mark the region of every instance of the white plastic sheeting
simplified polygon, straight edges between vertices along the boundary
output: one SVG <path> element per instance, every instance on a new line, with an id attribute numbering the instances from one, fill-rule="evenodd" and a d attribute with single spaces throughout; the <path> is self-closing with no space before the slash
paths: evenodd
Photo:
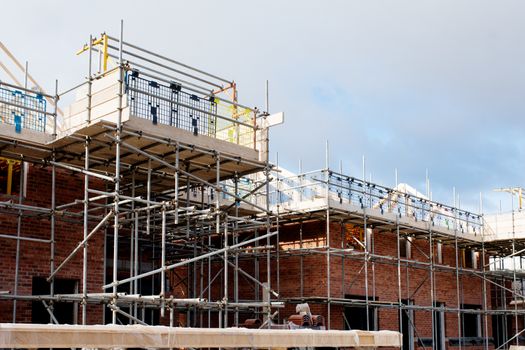
<path id="1" fill-rule="evenodd" d="M 23 324 L 0 324 L 0 348 L 151 348 L 202 348 L 211 347 L 234 348 L 238 347 L 259 348 L 304 347 L 400 347 L 402 343 L 402 336 L 399 332 L 391 331 L 363 331 L 355 330 L 348 331 L 284 330 L 253 329 L 237 328 L 174 328 L 162 326 L 152 326 L 130 325 L 125 326 L 113 325 L 51 325 Z"/>

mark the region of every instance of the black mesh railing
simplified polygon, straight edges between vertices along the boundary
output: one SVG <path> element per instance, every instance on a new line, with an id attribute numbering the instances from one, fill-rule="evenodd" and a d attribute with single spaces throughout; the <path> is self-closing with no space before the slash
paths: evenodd
<path id="1" fill-rule="evenodd" d="M 249 109 L 226 104 L 213 96 L 205 98 L 184 91 L 179 83 L 163 84 L 141 77 L 137 71 L 131 71 L 126 74 L 126 87 L 131 115 L 151 120 L 153 124 L 159 124 L 172 126 L 189 131 L 196 135 L 204 135 L 249 147 L 255 148 L 255 131 L 253 126 L 255 118 L 254 112 Z"/>
<path id="2" fill-rule="evenodd" d="M 212 115 L 217 113 L 217 106 L 213 98 L 209 99 L 205 99 L 193 94 L 182 91 L 180 85 L 174 83 L 169 86 L 139 77 L 136 73 L 132 72 L 126 76 L 126 84 L 130 105 L 132 115 L 151 120 L 153 124 L 160 124 L 174 126 L 178 128 L 190 131 L 195 134 L 205 135 L 215 137 L 216 131 L 216 117 Z"/>
<path id="3" fill-rule="evenodd" d="M 456 230 L 460 233 L 466 233 L 476 235 L 481 235 L 483 223 L 481 215 L 433 201 L 419 194 L 410 193 L 406 187 L 390 188 L 331 171 L 321 170 L 301 175 L 297 175 L 279 179 L 271 185 L 273 188 L 268 197 L 271 205 L 280 205 L 284 207 L 288 206 L 292 207 L 309 201 L 313 203 L 319 200 L 324 200 L 329 197 L 332 203 L 348 204 L 365 209 L 375 209 L 382 215 L 394 214 L 400 217 L 408 217 L 416 221 L 428 222 L 435 226 L 446 228 L 450 230 Z"/>
<path id="4" fill-rule="evenodd" d="M 46 122 L 46 101 L 44 97 L 37 93 L 33 94 L 10 89 L 0 88 L 0 124 L 7 124 L 15 126 L 15 132 L 20 133 L 23 129 L 27 129 L 41 132 L 45 132 Z"/>

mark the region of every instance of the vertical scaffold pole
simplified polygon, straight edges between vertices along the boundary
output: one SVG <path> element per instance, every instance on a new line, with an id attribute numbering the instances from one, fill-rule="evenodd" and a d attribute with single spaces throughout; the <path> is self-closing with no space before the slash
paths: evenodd
<path id="1" fill-rule="evenodd" d="M 396 213 L 396 233 L 397 253 L 397 257 L 396 261 L 397 269 L 397 278 L 398 298 L 398 302 L 399 324 L 399 330 L 403 335 L 403 324 L 402 320 L 403 312 L 402 298 L 401 275 L 401 264 L 400 243 L 399 217 Z"/>
<path id="2" fill-rule="evenodd" d="M 89 140 L 86 136 L 85 145 L 85 159 L 84 165 L 86 172 L 84 176 L 84 199 L 83 222 L 83 259 L 82 282 L 82 292 L 83 296 L 82 305 L 82 324 L 85 325 L 87 318 L 87 271 L 88 257 L 87 242 L 88 231 L 89 199 L 89 177 L 87 173 L 89 170 Z M 91 43 L 91 36 L 90 41 Z"/>
<path id="3" fill-rule="evenodd" d="M 122 123 L 123 87 L 124 80 L 123 53 L 123 21 L 121 19 L 119 45 L 119 88 L 118 115 L 117 126 L 115 134 L 115 170 L 114 219 L 113 255 L 113 283 L 114 283 L 112 292 L 113 294 L 114 302 L 116 302 L 117 292 L 118 268 L 118 250 L 119 218 L 119 202 L 120 180 L 120 147 Z M 112 308 L 112 323 L 117 324 L 117 308 Z"/>
<path id="4" fill-rule="evenodd" d="M 204 267 L 205 261 L 201 259 L 200 264 L 200 281 L 199 294 L 199 298 L 202 298 L 203 294 L 204 286 Z M 204 239 L 205 233 L 205 228 L 203 225 L 201 228 L 201 233 L 202 233 L 200 242 L 201 246 L 200 250 L 201 254 L 205 254 L 206 250 L 205 249 L 205 243 Z M 199 327 L 203 327 L 203 310 L 199 308 Z M 203 185 L 201 188 L 201 207 L 204 208 L 204 200 L 205 188 Z"/>
<path id="5" fill-rule="evenodd" d="M 165 311 L 165 278 L 166 280 L 165 271 L 165 267 L 166 245 L 166 208 L 163 204 L 161 211 L 162 218 L 161 227 L 161 281 L 160 285 L 161 311 L 161 317 L 164 317 Z"/>
<path id="6" fill-rule="evenodd" d="M 514 317 L 514 327 L 515 335 L 514 333 L 515 340 L 515 344 L 519 346 L 519 340 L 518 333 L 520 332 L 518 326 L 518 312 L 517 292 L 516 290 L 517 286 L 516 263 L 516 258 L 515 253 L 516 255 L 515 224 L 514 197 L 514 193 L 511 193 L 512 209 L 512 294 L 514 306 L 514 311 L 513 309 Z M 521 202 L 521 196 L 520 199 Z"/>
<path id="7" fill-rule="evenodd" d="M 212 265 L 211 261 L 212 257 L 210 255 L 207 260 L 208 265 L 207 268 L 207 299 L 211 301 L 211 281 Z M 212 225 L 209 225 L 208 230 L 208 249 L 211 249 L 211 245 L 212 241 L 211 242 L 212 232 Z M 211 310 L 212 309 L 208 308 L 207 317 L 207 324 L 208 328 L 211 328 Z"/>
<path id="8" fill-rule="evenodd" d="M 174 224 L 178 226 L 179 220 L 179 216 L 178 212 L 179 208 L 179 175 L 180 148 L 178 143 L 176 143 L 175 148 L 176 146 L 175 155 L 175 162 L 174 183 L 174 203 L 175 209 Z"/>
<path id="9" fill-rule="evenodd" d="M 59 98 L 58 93 L 58 80 L 55 80 L 55 90 L 54 103 L 53 122 L 53 130 L 52 135 L 55 140 L 57 136 L 57 128 L 58 108 L 58 102 Z"/>
<path id="10" fill-rule="evenodd" d="M 137 276 L 139 272 L 139 213 L 135 211 L 134 216 L 134 265 L 133 272 L 134 276 Z M 135 294 L 139 294 L 138 280 L 136 278 L 133 282 L 133 287 L 134 285 L 133 292 Z M 138 318 L 138 304 L 139 303 L 135 302 L 134 307 L 134 316 Z"/>
<path id="11" fill-rule="evenodd" d="M 238 287 L 239 281 L 238 275 L 239 263 L 239 254 L 237 250 L 235 253 L 234 286 L 234 302 L 237 303 L 239 302 L 239 285 Z M 232 233 L 233 235 L 233 244 L 238 244 L 238 221 L 234 221 L 234 228 Z M 238 174 L 236 173 L 234 178 L 235 190 L 234 195 L 239 196 L 239 190 L 238 186 L 239 180 Z M 234 323 L 235 327 L 239 327 L 239 310 L 237 306 L 235 309 L 235 316 Z M 239 204 L 240 203 L 236 202 L 235 209 L 235 217 L 239 217 Z"/>
<path id="12" fill-rule="evenodd" d="M 344 221 L 342 218 L 340 221 L 340 241 L 341 239 L 340 249 L 342 250 L 341 259 L 341 279 L 342 283 L 341 294 L 340 298 L 344 299 L 346 294 L 346 289 L 345 278 L 346 274 L 345 267 L 346 260 L 345 237 L 345 228 Z"/>
<path id="13" fill-rule="evenodd" d="M 265 174 L 266 216 L 266 233 L 269 234 L 271 230 L 270 203 L 270 169 L 271 171 L 269 155 L 270 148 L 269 147 L 269 128 L 268 126 L 262 131 L 265 138 L 266 155 L 265 164 Z M 271 241 L 270 237 L 267 237 L 266 242 L 267 247 L 266 252 L 266 283 L 262 283 L 267 288 L 262 290 L 263 299 L 268 298 L 267 302 L 271 303 L 271 296 L 270 292 L 271 288 L 271 274 L 270 270 L 271 262 L 271 256 L 270 247 Z M 269 330 L 271 327 L 271 309 L 269 305 L 265 308 L 265 317 L 267 321 L 266 326 Z M 269 95 L 268 80 L 266 83 L 266 111 L 265 115 L 269 116 Z M 256 264 L 256 273 L 258 279 L 259 277 L 259 262 L 257 259 Z M 280 198 L 276 198 L 276 203 L 279 203 Z M 278 245 L 275 249 L 279 249 Z"/>
<path id="14" fill-rule="evenodd" d="M 215 206 L 216 224 L 215 231 L 217 236 L 220 236 L 220 192 L 216 190 Z M 220 185 L 220 154 L 216 152 L 216 185 L 218 189 Z M 219 313 L 219 327 L 222 328 L 223 324 L 222 313 L 220 308 Z M 225 260 L 224 265 L 225 272 L 227 268 L 227 257 L 226 252 L 224 256 Z M 207 287 L 211 290 L 211 285 Z M 226 237 L 226 232 L 225 235 Z"/>
<path id="15" fill-rule="evenodd" d="M 137 213 L 135 211 L 135 201 L 132 201 L 131 204 L 132 221 L 130 233 L 130 260 L 129 273 L 130 277 L 134 277 L 136 275 L 134 270 L 136 262 L 135 261 L 135 240 L 136 220 Z M 131 181 L 131 196 L 135 199 L 135 188 L 136 184 L 135 177 L 135 171 L 133 171 Z M 129 312 L 132 315 L 137 319 L 136 312 L 136 301 L 130 305 Z M 129 288 L 129 293 L 134 295 L 134 290 L 136 281 L 131 281 Z M 130 325 L 134 322 L 130 317 Z"/>
<path id="16" fill-rule="evenodd" d="M 483 283 L 482 287 L 483 299 L 484 329 L 483 333 L 484 337 L 484 349 L 487 350 L 489 345 L 488 342 L 489 339 L 488 334 L 488 318 L 487 307 L 488 309 L 487 300 L 487 281 L 486 270 L 485 241 L 484 234 L 485 236 L 483 213 L 483 199 L 480 191 L 480 213 L 481 233 L 480 231 L 481 237 L 482 250 L 481 252 L 482 256 L 481 257 Z"/>
<path id="17" fill-rule="evenodd" d="M 267 287 L 263 291 L 263 299 L 268 299 L 266 300 L 269 304 L 271 301 L 271 296 L 270 292 L 271 288 L 271 273 L 270 269 L 271 265 L 271 255 L 270 248 L 271 242 L 270 237 L 267 237 L 266 243 L 267 247 L 266 252 L 266 278 L 267 282 L 263 284 Z M 270 212 L 269 193 L 270 189 L 269 182 L 270 176 L 269 153 L 267 153 L 266 170 L 265 169 L 266 181 L 266 221 L 266 233 L 269 234 L 271 230 L 271 220 L 269 212 Z M 271 309 L 269 305 L 267 305 L 266 310 L 266 317 L 267 323 L 266 327 L 269 329 L 271 326 Z M 267 151 L 269 151 L 268 146 L 268 135 L 267 138 Z M 269 131 L 267 129 L 267 136 Z M 277 245 L 276 249 L 279 249 Z M 276 201 L 278 202 L 278 198 Z"/>
<path id="18" fill-rule="evenodd" d="M 363 211 L 363 227 L 364 249 L 364 275 L 365 295 L 366 317 L 366 330 L 370 332 L 369 297 L 368 272 L 369 249 L 370 249 L 369 245 L 368 232 L 367 222 L 366 199 L 367 190 L 368 185 L 366 181 L 366 169 L 365 156 L 363 156 L 362 161 L 362 169 L 363 191 L 362 195 L 363 201 L 362 209 Z"/>
<path id="19" fill-rule="evenodd" d="M 441 341 L 440 336 L 436 331 L 436 326 L 437 322 L 436 317 L 436 305 L 434 293 L 435 292 L 434 287 L 434 251 L 432 230 L 429 225 L 429 269 L 430 285 L 431 317 L 432 339 L 432 344 L 436 344 Z M 435 345 L 435 349 L 439 347 Z"/>
<path id="20" fill-rule="evenodd" d="M 21 236 L 22 214 L 22 210 L 18 210 L 17 219 L 17 234 L 15 266 L 15 277 L 13 293 L 15 296 L 18 295 L 19 273 L 20 256 L 21 242 Z M 18 200 L 19 204 L 22 204 L 23 192 L 23 182 L 24 174 L 23 163 L 21 163 L 20 185 L 19 192 Z M 17 302 L 16 297 L 13 301 L 13 323 L 17 322 L 16 321 L 17 307 Z"/>
<path id="21" fill-rule="evenodd" d="M 331 274 L 330 265 L 330 251 L 331 247 L 330 242 L 330 181 L 329 158 L 329 144 L 326 140 L 325 161 L 326 198 L 326 257 L 327 291 L 327 329 L 330 330 L 331 326 L 331 285 L 330 272 Z"/>
<path id="22" fill-rule="evenodd" d="M 461 306 L 460 293 L 459 270 L 459 261 L 458 238 L 457 220 L 456 199 L 456 192 L 454 186 L 453 191 L 453 195 L 454 217 L 454 234 L 455 256 L 455 263 L 456 285 L 457 311 L 457 324 L 458 330 L 457 335 L 460 340 L 459 345 L 459 350 L 461 350 L 462 346 L 461 335 L 462 334 L 461 329 Z"/>
<path id="23" fill-rule="evenodd" d="M 51 220 L 50 227 L 51 231 L 50 240 L 50 274 L 53 274 L 55 269 L 54 258 L 55 260 L 55 229 L 56 219 L 55 215 L 56 205 L 56 169 L 55 165 L 52 165 L 51 172 Z M 54 294 L 54 277 L 50 282 L 50 295 L 53 296 Z M 52 159 L 54 163 L 56 160 L 54 148 L 53 150 Z M 50 315 L 50 322 L 52 322 L 52 319 Z"/>
<path id="24" fill-rule="evenodd" d="M 228 328 L 228 296 L 229 292 L 228 288 L 229 278 L 228 269 L 229 271 L 228 260 L 228 250 L 226 249 L 224 252 L 224 295 L 223 299 L 224 307 L 224 328 Z M 224 226 L 224 249 L 229 247 L 228 236 L 228 222 L 226 217 L 223 224 Z"/>
<path id="25" fill-rule="evenodd" d="M 53 274 L 55 267 L 54 268 L 55 248 L 55 224 L 56 194 L 55 196 L 56 188 L 56 169 L 55 165 L 52 165 L 51 186 L 51 219 L 50 256 L 50 274 Z M 55 80 L 54 112 L 53 113 L 53 130 L 52 134 L 53 138 L 57 138 L 57 128 L 58 106 L 58 102 L 59 98 L 58 93 L 58 80 Z M 54 294 L 54 278 L 50 282 L 50 295 L 53 296 Z M 52 159 L 54 163 L 56 160 L 55 151 L 53 148 Z M 50 323 L 52 320 L 50 317 Z"/>
<path id="26" fill-rule="evenodd" d="M 146 212 L 146 234 L 149 236 L 151 232 L 150 230 L 151 220 L 151 215 L 149 207 L 150 206 L 151 198 L 151 175 L 152 171 L 151 166 L 151 160 L 152 159 L 148 158 L 148 162 L 147 181 L 147 195 L 148 208 Z"/>
<path id="27" fill-rule="evenodd" d="M 88 70 L 88 85 L 87 98 L 88 102 L 87 107 L 87 118 L 86 122 L 89 124 L 91 120 L 91 111 L 92 103 L 91 105 L 92 87 L 92 48 L 93 40 L 92 35 L 90 35 L 89 40 L 89 49 Z"/>
<path id="28" fill-rule="evenodd" d="M 279 220 L 281 192 L 281 183 L 279 173 L 280 175 L 279 160 L 279 154 L 277 151 L 276 156 L 276 165 L 277 169 L 276 176 L 276 183 L 277 195 L 279 199 L 276 204 L 275 230 L 277 231 L 276 238 L 276 285 L 277 293 L 280 294 L 280 253 L 279 244 L 280 240 L 279 233 Z"/>
<path id="29" fill-rule="evenodd" d="M 304 263 L 303 242 L 303 222 L 301 219 L 300 223 L 299 232 L 299 241 L 301 253 L 300 256 L 300 298 L 304 297 Z"/>

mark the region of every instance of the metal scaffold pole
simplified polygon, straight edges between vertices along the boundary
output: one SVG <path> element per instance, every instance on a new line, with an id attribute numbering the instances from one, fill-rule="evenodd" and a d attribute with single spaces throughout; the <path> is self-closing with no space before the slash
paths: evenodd
<path id="1" fill-rule="evenodd" d="M 276 166 L 277 170 L 276 177 L 277 184 L 276 185 L 276 189 L 277 195 L 279 199 L 276 203 L 275 216 L 275 229 L 277 233 L 276 236 L 276 275 L 276 289 L 278 294 L 280 295 L 280 277 L 281 271 L 280 248 L 279 244 L 280 240 L 279 226 L 280 206 L 280 198 L 281 194 L 280 190 L 281 188 L 281 184 L 279 172 L 280 172 L 279 163 L 279 155 L 277 152 L 276 159 Z"/>
<path id="2" fill-rule="evenodd" d="M 396 226 L 396 239 L 397 257 L 396 261 L 397 273 L 397 278 L 398 300 L 398 311 L 399 325 L 399 329 L 402 335 L 404 330 L 402 321 L 403 317 L 402 298 L 401 272 L 401 254 L 400 237 L 399 222 L 399 218 L 396 214 L 395 228 Z"/>
<path id="3" fill-rule="evenodd" d="M 431 317 L 432 339 L 432 344 L 437 347 L 436 345 L 439 340 L 440 343 L 439 335 L 436 330 L 436 326 L 437 322 L 436 317 L 436 313 L 437 307 L 435 299 L 434 280 L 434 252 L 432 230 L 429 226 L 428 235 L 429 233 L 429 266 L 430 288 L 430 303 Z"/>
<path id="4" fill-rule="evenodd" d="M 326 251 L 326 269 L 327 287 L 326 291 L 327 295 L 327 329 L 331 329 L 331 283 L 330 285 L 331 280 L 330 276 L 331 272 L 330 247 L 331 247 L 330 234 L 330 181 L 329 158 L 329 146 L 328 141 L 326 141 L 325 160 L 326 191 L 326 243 L 325 247 Z"/>
<path id="5" fill-rule="evenodd" d="M 18 290 L 20 270 L 21 239 L 22 221 L 22 217 L 23 213 L 22 210 L 18 210 L 17 221 L 17 233 L 16 235 L 17 239 L 16 244 L 15 267 L 15 271 L 14 286 L 13 291 L 16 296 L 18 294 Z M 23 178 L 23 163 L 20 163 L 21 169 L 20 183 L 19 184 L 20 188 L 19 189 L 18 202 L 21 206 L 23 197 L 23 185 L 24 187 Z M 16 322 L 17 316 L 17 301 L 15 298 L 13 301 L 13 312 L 12 316 L 13 322 Z"/>
<path id="6" fill-rule="evenodd" d="M 482 287 L 483 300 L 482 298 L 483 306 L 482 304 L 483 311 L 483 315 L 484 323 L 483 321 L 484 329 L 483 327 L 484 349 L 487 350 L 489 349 L 488 319 L 488 312 L 487 314 L 488 306 L 487 286 L 486 261 L 485 238 L 485 228 L 482 224 L 480 233 L 481 235 L 481 254 L 482 274 L 483 278 Z M 484 224 L 483 205 L 483 200 L 481 192 L 480 194 L 480 208 L 479 210 L 482 222 Z"/>
<path id="7" fill-rule="evenodd" d="M 112 290 L 115 299 L 117 296 L 118 266 L 119 221 L 119 210 L 120 172 L 120 149 L 122 122 L 122 117 L 123 97 L 124 91 L 123 87 L 124 83 L 124 70 L 122 56 L 123 28 L 123 21 L 121 20 L 120 30 L 119 51 L 119 79 L 118 114 L 117 127 L 115 131 L 115 168 L 114 191 L 114 215 L 113 248 L 113 282 L 114 284 Z M 117 309 L 112 307 L 112 323 L 117 324 Z"/>
<path id="8" fill-rule="evenodd" d="M 239 304 L 239 254 L 236 250 L 234 257 L 235 264 L 234 265 L 234 302 Z M 233 244 L 238 244 L 238 223 L 236 220 L 233 225 L 234 225 L 232 232 Z M 234 177 L 234 194 L 239 197 L 239 178 L 237 172 Z M 235 310 L 234 323 L 235 328 L 239 326 L 239 310 L 236 306 Z M 235 217 L 239 217 L 239 205 L 238 201 L 235 201 Z"/>
<path id="9" fill-rule="evenodd" d="M 459 259 L 458 236 L 458 231 L 457 212 L 455 209 L 454 214 L 454 237 L 455 259 L 455 266 L 456 288 L 457 312 L 457 331 L 458 339 L 460 339 L 459 346 L 459 350 L 462 348 L 462 343 L 461 339 L 462 335 L 462 317 L 461 310 L 460 287 Z M 453 203 L 454 209 L 456 206 L 456 192 L 454 187 L 453 189 Z"/>
<path id="10" fill-rule="evenodd" d="M 135 259 L 137 255 L 136 251 L 138 242 L 135 240 L 139 237 L 135 237 L 135 233 L 138 229 L 137 218 L 139 217 L 135 211 L 135 201 L 131 201 L 132 220 L 130 232 L 130 256 L 129 273 L 130 277 L 135 276 L 135 267 L 137 263 Z M 131 175 L 132 176 L 131 183 L 131 196 L 135 198 L 136 186 L 136 174 L 134 170 Z M 129 307 L 129 314 L 130 314 L 137 318 L 136 303 L 135 303 Z M 136 281 L 135 281 L 131 283 L 130 282 L 129 291 L 130 294 L 135 294 L 135 287 Z M 130 321 L 131 324 L 131 318 Z"/>
<path id="11" fill-rule="evenodd" d="M 50 241 L 50 275 L 54 274 L 55 268 L 55 231 L 56 219 L 55 215 L 56 205 L 56 168 L 53 164 L 51 167 L 51 206 Z M 50 282 L 50 296 L 54 296 L 54 291 L 55 283 L 53 278 Z M 53 151 L 52 159 L 55 160 L 55 152 Z"/>
<path id="12" fill-rule="evenodd" d="M 369 292 L 368 271 L 369 253 L 370 246 L 367 223 L 367 214 L 366 207 L 367 206 L 363 205 L 363 228 L 364 250 L 364 279 L 365 297 L 366 319 L 366 330 L 369 331 L 370 329 L 370 313 Z M 368 188 L 368 184 L 366 181 L 365 161 L 365 157 L 363 155 L 363 180 L 363 204 L 366 203 L 367 197 L 366 188 Z"/>
<path id="13" fill-rule="evenodd" d="M 516 262 L 516 243 L 515 220 L 514 199 L 514 195 L 511 195 L 512 205 L 511 204 L 512 210 L 512 289 L 513 293 L 512 293 L 514 305 L 514 322 L 515 344 L 519 346 L 519 339 L 517 335 L 520 333 L 518 323 L 518 314 L 517 309 L 518 305 L 517 300 L 517 290 L 516 292 L 517 287 Z M 521 195 L 519 199 L 521 202 Z"/>
<path id="14" fill-rule="evenodd" d="M 88 236 L 89 214 L 89 177 L 88 173 L 85 173 L 84 178 L 84 200 L 83 223 L 83 257 L 82 284 L 82 290 L 84 298 L 87 298 L 87 294 L 88 262 L 88 253 L 87 240 Z M 86 138 L 84 155 L 85 159 L 84 168 L 87 172 L 89 169 L 89 140 L 90 139 Z M 85 325 L 87 320 L 87 304 L 85 299 L 82 304 L 82 324 Z M 89 101 L 91 98 L 89 95 Z"/>

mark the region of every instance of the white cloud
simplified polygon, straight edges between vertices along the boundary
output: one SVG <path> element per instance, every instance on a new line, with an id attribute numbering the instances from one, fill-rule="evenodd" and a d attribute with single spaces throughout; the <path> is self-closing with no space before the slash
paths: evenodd
<path id="1" fill-rule="evenodd" d="M 86 1 L 82 3 L 66 1 L 28 1 L 3 4 L 2 33 L 2 39 L 21 60 L 29 59 L 31 72 L 50 90 L 57 77 L 62 88 L 74 85 L 87 74 L 85 57 L 75 57 L 74 52 L 86 42 L 89 35 L 105 31 L 117 35 L 120 17 L 125 19 L 125 38 L 140 45 L 237 81 L 240 88 L 240 98 L 245 104 L 262 106 L 264 99 L 264 80 L 270 79 L 272 111 L 285 110 L 288 122 L 273 132 L 272 149 L 279 151 L 281 162 L 289 162 L 292 169 L 302 157 L 306 166 L 323 166 L 325 139 L 330 138 L 334 166 L 341 158 L 354 175 L 360 175 L 360 155 L 366 154 L 375 179 L 389 184 L 393 178 L 393 167 L 399 167 L 408 182 L 419 182 L 426 167 L 431 168 L 435 189 L 442 188 L 444 193 L 455 184 L 468 197 L 477 197 L 477 193 L 496 187 L 521 184 L 524 161 L 520 138 L 515 131 L 524 128 L 525 54 L 525 23 L 522 19 L 525 5 L 522 1 L 329 1 L 325 2 L 283 1 L 248 2 L 244 1 L 199 2 L 165 1 Z M 336 108 L 321 107 L 319 98 L 335 104 Z"/>

